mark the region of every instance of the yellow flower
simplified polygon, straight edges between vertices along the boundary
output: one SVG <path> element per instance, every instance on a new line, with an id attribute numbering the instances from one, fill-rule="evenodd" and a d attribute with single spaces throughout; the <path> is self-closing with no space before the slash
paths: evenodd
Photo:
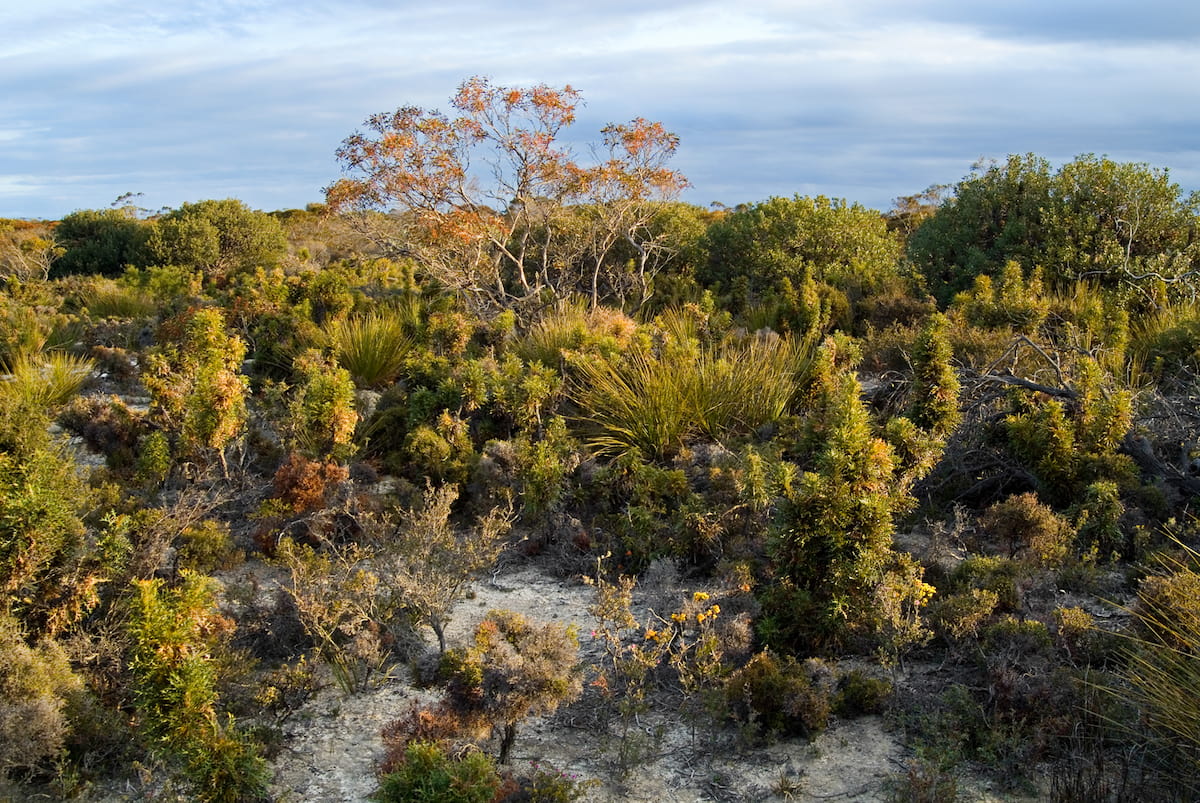
<path id="1" fill-rule="evenodd" d="M 698 591 L 693 593 L 693 601 L 699 602 L 708 600 L 710 595 L 707 592 Z"/>
<path id="2" fill-rule="evenodd" d="M 645 639 L 650 640 L 656 639 L 658 635 L 657 631 L 652 629 L 648 629 L 645 634 Z"/>

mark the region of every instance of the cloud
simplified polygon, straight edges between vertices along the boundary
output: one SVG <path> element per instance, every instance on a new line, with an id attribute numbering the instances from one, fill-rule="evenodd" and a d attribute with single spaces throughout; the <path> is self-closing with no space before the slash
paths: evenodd
<path id="1" fill-rule="evenodd" d="M 572 83 L 586 100 L 571 138 L 581 152 L 605 123 L 641 116 L 662 120 L 683 138 L 677 163 L 694 181 L 689 200 L 736 202 L 780 194 L 823 192 L 878 206 L 932 183 L 956 181 L 976 158 L 1032 150 L 1057 161 L 1090 151 L 1170 166 L 1182 182 L 1200 172 L 1192 139 L 1200 113 L 1191 102 L 1200 62 L 1193 34 L 1200 11 L 1155 0 L 1127 9 L 1079 3 L 916 1 L 910 3 L 754 0 L 745 3 L 536 1 L 511 7 L 482 0 L 446 0 L 436 4 L 369 0 L 333 4 L 302 0 L 194 0 L 140 7 L 115 0 L 48 0 L 7 13 L 22 34 L 0 43 L 0 135 L 9 172 L 61 189 L 6 192 L 0 214 L 58 216 L 73 208 L 104 204 L 131 188 L 145 193 L 150 207 L 231 194 L 259 207 L 303 205 L 337 174 L 335 147 L 369 114 L 407 104 L 444 108 L 459 81 L 483 73 L 502 83 Z"/>

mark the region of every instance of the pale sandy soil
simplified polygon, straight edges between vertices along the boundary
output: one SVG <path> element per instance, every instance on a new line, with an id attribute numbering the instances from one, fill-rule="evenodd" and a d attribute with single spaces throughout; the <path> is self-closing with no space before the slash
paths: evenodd
<path id="1" fill-rule="evenodd" d="M 617 765 L 614 738 L 579 720 L 582 713 L 568 709 L 551 718 L 526 722 L 518 733 L 512 764 L 518 768 L 536 762 L 602 782 L 590 791 L 588 801 L 718 801 L 878 801 L 887 800 L 887 779 L 904 768 L 906 756 L 898 735 L 879 716 L 834 721 L 815 741 L 784 740 L 768 745 L 741 748 L 729 730 L 716 735 L 716 750 L 702 748 L 713 732 L 698 733 L 694 743 L 690 727 L 680 717 L 648 716 L 642 723 L 647 745 L 645 759 L 623 775 Z M 376 785 L 375 769 L 384 751 L 380 730 L 416 700 L 431 701 L 430 693 L 412 688 L 402 670 L 400 676 L 364 693 L 346 697 L 334 686 L 327 687 L 287 724 L 287 745 L 275 762 L 275 793 L 284 801 L 366 801 Z M 505 608 L 535 619 L 577 624 L 584 660 L 598 648 L 589 635 L 595 623 L 587 610 L 593 591 L 583 584 L 549 578 L 534 568 L 527 567 L 475 585 L 474 596 L 458 605 L 447 634 L 451 644 L 464 639 L 489 609 Z M 992 795 L 984 783 L 960 783 L 961 800 L 1012 800 Z"/>

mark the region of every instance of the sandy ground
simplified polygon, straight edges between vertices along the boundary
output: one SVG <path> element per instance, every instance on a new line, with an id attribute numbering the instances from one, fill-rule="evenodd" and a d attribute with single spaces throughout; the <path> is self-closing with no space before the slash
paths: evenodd
<path id="1" fill-rule="evenodd" d="M 645 746 L 643 760 L 623 774 L 617 764 L 613 739 L 578 721 L 569 707 L 551 718 L 527 721 L 518 733 L 512 764 L 549 763 L 558 769 L 602 781 L 586 798 L 593 801 L 822 800 L 886 800 L 885 780 L 903 767 L 904 750 L 879 716 L 834 722 L 816 741 L 785 740 L 751 749 L 737 749 L 730 733 L 719 733 L 715 751 L 699 748 L 696 744 L 712 737 L 711 731 L 695 735 L 682 719 L 651 715 L 642 722 Z M 327 687 L 288 722 L 286 746 L 275 762 L 275 793 L 284 801 L 367 801 L 376 784 L 375 769 L 384 752 L 380 730 L 416 700 L 431 701 L 431 694 L 414 688 L 401 676 L 365 692 L 347 697 L 335 686 Z M 585 656 L 596 648 L 589 635 L 595 623 L 586 610 L 594 594 L 587 585 L 548 578 L 534 568 L 526 568 L 475 585 L 472 597 L 457 606 L 447 634 L 451 644 L 466 638 L 488 610 L 502 608 L 517 611 L 531 618 L 577 624 L 581 635 L 581 649 Z"/>

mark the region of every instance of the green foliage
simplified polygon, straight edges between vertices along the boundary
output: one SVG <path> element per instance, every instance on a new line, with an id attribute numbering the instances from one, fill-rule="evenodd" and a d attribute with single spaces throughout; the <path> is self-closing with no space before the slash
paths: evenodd
<path id="1" fill-rule="evenodd" d="M 22 356 L 38 354 L 44 351 L 54 325 L 53 320 L 28 303 L 6 294 L 0 293 L 0 366 L 5 366 Z"/>
<path id="2" fill-rule="evenodd" d="M 1193 302 L 1162 305 L 1152 312 L 1139 316 L 1132 333 L 1131 352 L 1139 362 L 1154 378 L 1161 380 L 1171 380 L 1186 369 L 1200 369 L 1200 304 Z"/>
<path id="3" fill-rule="evenodd" d="M 581 780 L 578 775 L 558 770 L 551 765 L 534 762 L 531 768 L 533 773 L 525 783 L 529 790 L 530 799 L 535 803 L 572 803 L 587 797 L 589 789 L 599 786 L 600 782 L 595 779 Z"/>
<path id="4" fill-rule="evenodd" d="M 976 638 L 979 634 L 985 622 L 995 611 L 999 602 L 999 595 L 993 589 L 971 588 L 964 591 L 939 595 L 929 604 L 928 617 L 935 633 L 954 649 Z"/>
<path id="5" fill-rule="evenodd" d="M 397 378 L 413 345 L 413 339 L 410 333 L 415 321 L 395 311 L 385 310 L 360 316 L 336 320 L 326 326 L 326 332 L 333 352 L 339 364 L 348 371 L 361 388 L 383 388 Z"/>
<path id="6" fill-rule="evenodd" d="M 1010 260 L 999 272 L 998 282 L 993 282 L 992 276 L 986 274 L 976 275 L 971 289 L 957 295 L 953 303 L 954 308 L 961 311 L 967 322 L 983 328 L 1005 328 L 1027 334 L 1036 332 L 1047 316 L 1049 305 L 1044 293 L 1039 269 L 1032 269 L 1027 280 L 1024 275 L 1020 263 Z"/>
<path id="7" fill-rule="evenodd" d="M 760 203 L 739 208 L 709 227 L 707 243 L 711 259 L 698 273 L 699 280 L 708 286 L 720 282 L 726 292 L 740 279 L 745 279 L 744 292 L 753 298 L 764 298 L 785 279 L 798 288 L 804 287 L 806 273 L 815 281 L 826 283 L 856 299 L 869 292 L 877 292 L 898 280 L 897 263 L 900 250 L 899 241 L 888 229 L 882 214 L 840 199 L 796 197 L 789 199 L 776 197 Z"/>
<path id="8" fill-rule="evenodd" d="M 156 262 L 163 265 L 175 265 L 202 272 L 206 277 L 222 281 L 231 273 L 272 265 L 286 252 L 286 242 L 280 223 L 269 215 L 249 209 L 240 201 L 229 199 L 187 203 L 160 218 L 150 235 L 148 247 Z"/>
<path id="9" fill-rule="evenodd" d="M 825 729 L 830 712 L 830 690 L 821 683 L 822 664 L 814 659 L 802 665 L 790 656 L 779 658 L 767 650 L 756 655 L 745 665 L 730 676 L 725 687 L 726 702 L 735 719 L 758 730 L 760 734 L 813 737 Z"/>
<path id="10" fill-rule="evenodd" d="M 54 264 L 52 274 L 58 276 L 81 274 L 101 274 L 107 276 L 118 276 L 129 266 L 141 267 L 148 263 L 147 241 L 153 228 L 152 224 L 139 220 L 124 209 L 82 210 L 66 215 L 55 229 L 55 237 L 65 252 Z"/>
<path id="11" fill-rule="evenodd" d="M 298 381 L 287 406 L 288 417 L 285 425 L 295 448 L 310 458 L 346 460 L 355 452 L 353 438 L 359 418 L 356 408 L 356 398 L 350 372 L 327 361 L 318 351 L 308 351 L 295 361 L 294 368 Z"/>
<path id="12" fill-rule="evenodd" d="M 559 509 L 567 490 L 567 477 L 578 461 L 576 442 L 569 436 L 564 418 L 556 416 L 549 421 L 541 438 L 536 440 L 526 436 L 517 439 L 515 453 L 523 518 L 530 522 L 542 520 L 550 513 Z"/>
<path id="13" fill-rule="evenodd" d="M 578 362 L 575 366 L 579 378 L 574 396 L 581 409 L 581 420 L 598 432 L 587 443 L 597 452 L 621 454 L 635 448 L 651 458 L 664 459 L 673 456 L 690 438 L 700 436 L 716 440 L 753 432 L 759 427 L 779 421 L 788 410 L 798 379 L 810 360 L 811 343 L 787 338 L 752 338 L 740 343 L 733 342 L 691 357 L 668 352 L 659 357 L 634 354 L 616 365 L 604 362 Z"/>
<path id="14" fill-rule="evenodd" d="M 949 320 L 943 315 L 936 313 L 931 315 L 914 345 L 912 360 L 913 366 L 913 384 L 910 407 L 910 417 L 915 424 L 940 438 L 946 438 L 953 432 L 960 419 L 958 399 L 960 384 L 950 363 L 953 355 L 948 338 Z"/>
<path id="15" fill-rule="evenodd" d="M 1054 513 L 1052 509 L 1040 502 L 1033 492 L 1011 496 L 990 506 L 980 519 L 980 526 L 987 535 L 997 540 L 1002 553 L 1007 557 L 1030 561 L 1037 566 L 1054 567 L 1062 566 L 1073 544 L 1075 531 L 1070 522 Z"/>
<path id="16" fill-rule="evenodd" d="M 1077 507 L 1076 519 L 1077 543 L 1080 553 L 1087 557 L 1104 561 L 1135 558 L 1135 542 L 1127 535 L 1120 521 L 1126 510 L 1120 498 L 1120 490 L 1116 483 L 1108 481 L 1097 481 L 1086 487 L 1083 498 Z"/>
<path id="17" fill-rule="evenodd" d="M 0 385 L 0 395 L 6 398 L 1 404 L 42 411 L 46 414 L 63 405 L 79 392 L 91 377 L 95 366 L 91 360 L 56 351 L 50 351 L 34 355 L 20 354 L 9 360 L 6 368 L 10 375 L 8 381 Z"/>
<path id="18" fill-rule="evenodd" d="M 840 361 L 838 344 L 831 339 L 821 348 L 801 396 L 807 417 L 800 440 L 810 466 L 785 492 L 770 553 L 779 582 L 768 588 L 764 599 L 767 615 L 760 623 L 760 633 L 779 649 L 796 649 L 804 645 L 826 647 L 870 634 L 881 624 L 878 595 L 894 561 L 892 550 L 893 514 L 908 505 L 907 488 L 897 480 L 897 462 L 890 446 L 875 435 L 854 374 Z M 906 593 L 900 597 L 922 605 L 919 583 L 909 585 L 916 596 Z"/>
<path id="19" fill-rule="evenodd" d="M 1134 275 L 1155 272 L 1170 280 L 1196 265 L 1197 253 L 1188 228 L 1194 224 L 1196 210 L 1193 203 L 1182 196 L 1180 186 L 1170 181 L 1168 171 L 1140 163 L 1121 163 L 1087 153 L 1063 165 L 1055 176 L 1053 201 L 1046 217 L 1046 265 L 1053 265 L 1063 278 L 1094 277 L 1109 287 L 1119 282 L 1140 283 L 1138 290 L 1145 293 L 1150 287 Z"/>
<path id="20" fill-rule="evenodd" d="M 339 686 L 348 694 L 363 690 L 386 666 L 390 658 L 389 650 L 383 643 L 384 637 L 411 629 L 412 623 L 405 615 L 393 586 L 385 582 L 388 578 L 375 571 L 372 565 L 373 551 L 351 544 L 324 543 L 321 550 L 283 537 L 276 549 L 277 557 L 290 573 L 291 581 L 286 590 L 294 602 L 300 622 L 321 656 L 329 665 Z"/>
<path id="21" fill-rule="evenodd" d="M 1088 357 L 1080 360 L 1076 369 L 1075 386 L 1071 405 L 1058 398 L 1040 400 L 1014 394 L 1004 425 L 1010 451 L 1037 477 L 1043 497 L 1054 506 L 1065 507 L 1090 483 L 1100 480 L 1131 484 L 1135 472 L 1130 457 L 1117 453 L 1132 422 L 1132 392 L 1105 387 L 1104 375 L 1094 359 Z"/>
<path id="22" fill-rule="evenodd" d="M 214 307 L 190 310 L 177 319 L 171 328 L 178 327 L 178 334 L 173 342 L 165 342 L 149 356 L 143 379 L 153 399 L 152 413 L 162 427 L 178 436 L 181 453 L 188 456 L 216 453 L 224 466 L 224 448 L 241 433 L 247 418 L 246 399 L 247 381 L 240 372 L 246 349 L 245 343 L 236 335 L 227 333 L 223 313 Z"/>
<path id="23" fill-rule="evenodd" d="M 909 240 L 908 255 L 925 275 L 930 289 L 944 301 L 965 288 L 979 275 L 996 275 L 1010 260 L 1054 271 L 1046 277 L 1056 283 L 1092 278 L 1110 287 L 1124 287 L 1144 302 L 1155 297 L 1158 279 L 1187 292 L 1181 277 L 1196 265 L 1197 253 L 1188 233 L 1196 211 L 1165 171 L 1137 163 L 1119 163 L 1089 154 L 1078 157 L 1053 173 L 1047 160 L 1028 154 L 1010 155 L 1004 164 L 979 165 L 956 187 L 955 194 L 913 233 Z"/>
<path id="24" fill-rule="evenodd" d="M 1133 611 L 1136 630 L 1122 651 L 1125 659 L 1122 675 L 1128 686 L 1111 689 L 1114 693 L 1131 698 L 1148 730 L 1143 733 L 1133 732 L 1133 737 L 1158 754 L 1166 774 L 1181 779 L 1194 795 L 1200 775 L 1200 701 L 1194 692 L 1200 682 L 1200 577 L 1196 570 L 1200 556 L 1195 550 L 1184 546 L 1181 557 L 1164 557 L 1159 560 L 1158 573 L 1147 577 L 1141 584 Z"/>
<path id="25" fill-rule="evenodd" d="M 207 573 L 219 568 L 229 568 L 239 556 L 227 524 L 211 519 L 204 519 L 196 525 L 184 528 L 180 534 L 180 542 L 178 548 L 178 561 L 180 568 L 201 573 Z"/>
<path id="26" fill-rule="evenodd" d="M 233 626 L 216 612 L 214 582 L 209 578 L 184 570 L 178 588 L 164 588 L 161 580 L 135 581 L 126 628 L 130 641 L 129 669 L 137 681 L 133 695 L 141 720 L 141 728 L 156 749 L 180 759 L 197 800 L 224 803 L 265 799 L 269 773 L 265 762 L 258 756 L 255 747 L 229 723 L 222 722 L 217 709 L 216 668 L 212 650 Z"/>
<path id="27" fill-rule="evenodd" d="M 560 302 L 548 313 L 531 326 L 513 345 L 514 353 L 527 363 L 536 363 L 556 369 L 563 365 L 564 359 L 568 354 L 577 353 L 610 362 L 618 360 L 625 352 L 637 349 L 637 324 L 629 317 L 618 310 L 603 306 L 589 307 L 580 299 L 570 299 Z"/>
<path id="28" fill-rule="evenodd" d="M 442 747 L 430 742 L 411 742 L 405 749 L 403 760 L 396 769 L 384 775 L 380 781 L 380 788 L 371 798 L 382 803 L 491 803 L 502 784 L 494 763 L 488 756 L 476 751 L 469 751 L 457 758 L 448 757 Z"/>
<path id="29" fill-rule="evenodd" d="M 29 221 L 0 219 L 0 279 L 12 279 L 18 282 L 43 281 L 48 278 L 52 263 L 61 256 L 64 250 L 56 244 L 53 234 L 46 224 Z"/>
<path id="30" fill-rule="evenodd" d="M 850 717 L 882 713 L 885 705 L 894 693 L 894 685 L 886 679 L 872 676 L 861 670 L 856 669 L 842 676 L 839 680 L 836 695 L 832 702 L 832 711 L 839 716 Z"/>
<path id="31" fill-rule="evenodd" d="M 120 319 L 129 320 L 151 318 L 158 313 L 158 303 L 152 295 L 143 289 L 113 282 L 108 282 L 98 286 L 83 301 L 88 315 L 95 319 Z"/>
<path id="32" fill-rule="evenodd" d="M 141 440 L 135 467 L 135 477 L 141 486 L 148 489 L 160 487 L 169 475 L 173 462 L 168 438 L 163 432 L 156 430 L 148 434 Z"/>
<path id="33" fill-rule="evenodd" d="M 134 297 L 150 297 L 161 309 L 178 310 L 200 295 L 202 280 L 200 273 L 184 267 L 172 265 L 160 266 L 155 265 L 143 268 L 130 267 L 123 272 L 119 280 L 121 286 L 129 289 Z"/>
<path id="34" fill-rule="evenodd" d="M 1021 570 L 1020 565 L 1011 559 L 997 556 L 971 556 L 962 561 L 954 570 L 950 577 L 950 588 L 955 591 L 966 592 L 977 590 L 990 592 L 995 595 L 996 610 L 1004 612 L 1014 612 L 1020 608 L 1020 599 L 1017 586 L 1017 579 Z M 987 597 L 977 597 L 982 603 Z"/>
<path id="35" fill-rule="evenodd" d="M 13 612 L 37 633 L 53 633 L 82 615 L 95 601 L 96 580 L 86 564 L 85 529 L 78 512 L 86 508 L 89 494 L 73 463 L 66 456 L 42 446 L 26 453 L 0 452 L 0 595 L 0 612 Z"/>
<path id="36" fill-rule="evenodd" d="M 470 435 L 468 422 L 444 409 L 432 424 L 421 424 L 409 431 L 404 441 L 403 454 L 408 463 L 406 469 L 417 476 L 425 476 L 442 482 L 463 483 L 467 481 L 478 458 Z"/>

